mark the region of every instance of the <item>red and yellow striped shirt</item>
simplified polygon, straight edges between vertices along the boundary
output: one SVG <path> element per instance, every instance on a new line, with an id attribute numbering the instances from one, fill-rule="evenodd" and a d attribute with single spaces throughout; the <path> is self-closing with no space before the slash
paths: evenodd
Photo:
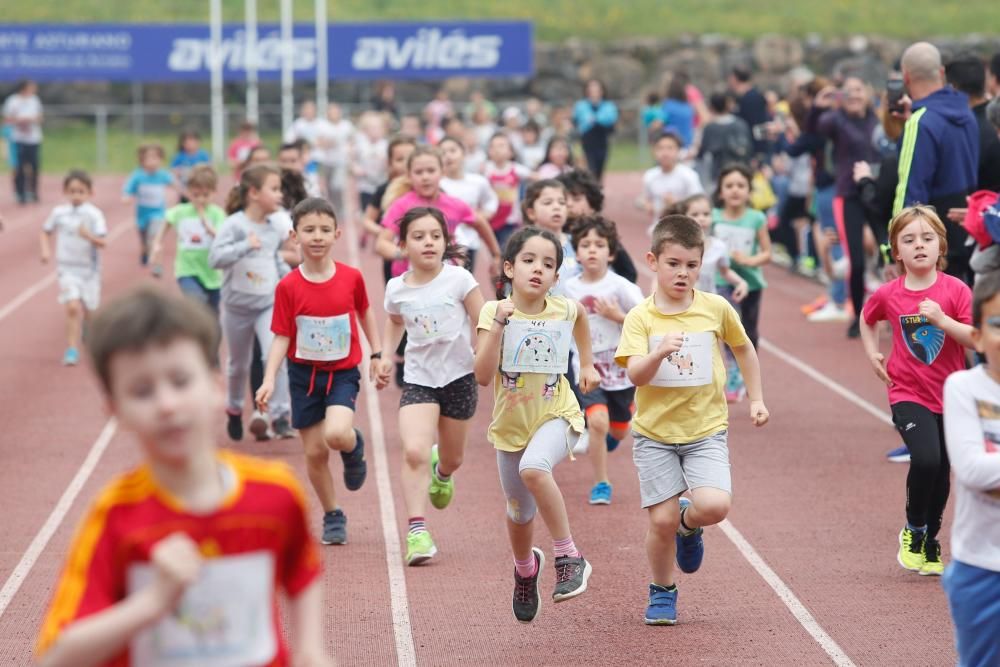
<path id="1" fill-rule="evenodd" d="M 150 565 L 151 550 L 158 541 L 175 532 L 183 532 L 198 544 L 207 563 L 233 556 L 263 555 L 265 561 L 273 562 L 270 602 L 276 653 L 268 665 L 287 665 L 289 655 L 284 643 L 277 606 L 277 589 L 282 588 L 294 598 L 318 577 L 322 568 L 318 549 L 308 530 L 305 499 L 297 479 L 286 465 L 222 451 L 217 456 L 232 474 L 233 486 L 221 507 L 205 515 L 190 512 L 158 485 L 149 466 L 143 466 L 114 480 L 104 489 L 77 530 L 64 569 L 40 633 L 37 648 L 39 656 L 51 647 L 62 631 L 72 623 L 113 606 L 128 595 L 129 572 Z M 127 650 L 106 664 L 117 667 L 131 664 Z"/>

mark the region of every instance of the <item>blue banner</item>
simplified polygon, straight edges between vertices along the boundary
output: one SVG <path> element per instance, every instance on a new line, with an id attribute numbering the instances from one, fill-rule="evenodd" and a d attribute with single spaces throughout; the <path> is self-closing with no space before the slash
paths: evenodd
<path id="1" fill-rule="evenodd" d="M 102 24 L 80 25 L 0 24 L 0 80 L 33 79 L 43 81 L 95 80 L 160 82 L 208 80 L 210 43 L 208 25 L 174 24 Z M 436 79 L 456 76 L 473 77 L 531 76 L 534 72 L 532 23 L 528 22 L 423 22 L 409 23 L 336 24 L 328 27 L 328 69 L 331 80 L 386 79 Z M 263 24 L 258 26 L 256 60 L 260 79 L 280 78 L 282 55 L 279 25 Z M 246 39 L 242 23 L 223 26 L 222 52 L 224 79 L 235 82 L 245 79 Z M 294 27 L 293 69 L 297 80 L 315 80 L 317 57 L 314 25 L 300 24 Z"/>

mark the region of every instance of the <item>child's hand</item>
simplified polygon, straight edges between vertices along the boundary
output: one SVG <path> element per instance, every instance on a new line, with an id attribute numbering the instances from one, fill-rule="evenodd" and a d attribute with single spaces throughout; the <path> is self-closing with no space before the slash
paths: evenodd
<path id="1" fill-rule="evenodd" d="M 158 263 L 159 256 L 162 250 L 162 246 L 158 243 L 154 243 L 150 251 L 148 259 L 148 263 L 153 266 L 157 265 Z"/>
<path id="2" fill-rule="evenodd" d="M 738 264 L 748 265 L 749 256 L 742 252 L 737 250 L 732 252 L 730 256 L 732 261 Z"/>
<path id="3" fill-rule="evenodd" d="M 584 393 L 588 393 L 599 386 L 600 382 L 600 376 L 593 365 L 589 365 L 581 367 L 579 386 L 580 390 Z"/>
<path id="4" fill-rule="evenodd" d="M 259 238 L 255 233 L 251 232 L 247 237 L 247 240 L 252 250 L 257 250 L 261 248 L 261 242 Z"/>
<path id="5" fill-rule="evenodd" d="M 498 303 L 494 319 L 499 322 L 505 325 L 514 311 L 515 307 L 512 300 L 510 298 L 502 300 Z"/>
<path id="6" fill-rule="evenodd" d="M 760 427 L 766 424 L 769 420 L 769 413 L 763 401 L 761 400 L 750 402 L 750 415 L 752 423 L 757 427 Z"/>
<path id="7" fill-rule="evenodd" d="M 259 410 L 262 412 L 268 412 L 267 404 L 274 391 L 274 380 L 265 377 L 255 396 L 255 401 Z"/>
<path id="8" fill-rule="evenodd" d="M 683 345 L 685 337 L 683 332 L 673 332 L 664 335 L 656 349 L 657 354 L 664 359 L 671 354 L 680 350 Z"/>
<path id="9" fill-rule="evenodd" d="M 388 385 L 394 369 L 394 362 L 390 359 L 379 359 L 374 361 L 372 365 L 374 369 L 375 375 L 374 381 L 378 390 L 384 389 Z"/>
<path id="10" fill-rule="evenodd" d="M 856 161 L 853 166 L 853 179 L 856 183 L 865 178 L 872 178 L 872 170 L 870 164 L 865 161 Z"/>
<path id="11" fill-rule="evenodd" d="M 926 318 L 928 322 L 935 325 L 939 325 L 944 318 L 944 314 L 939 304 L 930 299 L 925 299 L 920 303 L 919 310 L 920 315 Z"/>
<path id="12" fill-rule="evenodd" d="M 40 256 L 40 260 L 42 264 L 47 264 L 50 260 L 49 252 L 47 250 L 42 252 Z"/>
<path id="13" fill-rule="evenodd" d="M 196 543 L 186 533 L 174 532 L 153 545 L 151 553 L 151 561 L 156 573 L 156 577 L 152 585 L 157 598 L 164 610 L 173 609 L 186 589 L 198 579 L 203 560 Z"/>
<path id="14" fill-rule="evenodd" d="M 966 216 L 968 209 L 966 208 L 950 208 L 947 213 L 947 218 L 953 222 L 958 224 L 962 224 Z"/>
<path id="15" fill-rule="evenodd" d="M 732 296 L 734 302 L 739 303 L 748 295 L 749 290 L 747 282 L 745 280 L 741 280 L 733 289 Z"/>
<path id="16" fill-rule="evenodd" d="M 880 353 L 876 352 L 868 357 L 871 363 L 876 376 L 888 386 L 892 386 L 893 382 L 888 375 L 884 363 L 884 356 Z"/>
<path id="17" fill-rule="evenodd" d="M 608 299 L 598 298 L 594 300 L 594 307 L 598 314 L 608 319 L 615 321 L 623 321 L 625 316 L 618 304 L 617 300 L 613 299 Z"/>
<path id="18" fill-rule="evenodd" d="M 371 359 L 369 365 L 368 373 L 369 381 L 375 384 L 376 388 L 381 390 L 386 385 L 382 383 L 383 375 L 382 369 L 384 360 L 380 359 Z"/>

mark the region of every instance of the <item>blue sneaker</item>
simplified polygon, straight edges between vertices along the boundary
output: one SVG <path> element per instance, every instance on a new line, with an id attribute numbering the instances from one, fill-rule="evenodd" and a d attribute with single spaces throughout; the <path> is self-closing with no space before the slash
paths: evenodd
<path id="1" fill-rule="evenodd" d="M 62 361 L 63 365 L 70 366 L 76 366 L 79 362 L 79 353 L 76 348 L 70 347 L 65 352 Z"/>
<path id="2" fill-rule="evenodd" d="M 594 485 L 590 493 L 589 505 L 611 505 L 612 487 L 607 481 L 601 481 Z"/>
<path id="3" fill-rule="evenodd" d="M 887 460 L 891 462 L 902 463 L 909 463 L 911 459 L 909 450 L 905 444 L 904 444 L 886 453 Z"/>
<path id="4" fill-rule="evenodd" d="M 685 573 L 694 573 L 700 568 L 704 554 L 703 529 L 699 527 L 689 534 L 684 534 L 679 527 L 676 537 L 676 559 L 679 569 Z M 681 509 L 690 506 L 691 501 L 683 497 L 679 500 Z"/>
<path id="5" fill-rule="evenodd" d="M 607 451 L 612 452 L 616 450 L 621 441 L 613 437 L 609 434 L 606 435 L 606 439 Z"/>
<path id="6" fill-rule="evenodd" d="M 366 479 L 367 473 L 367 463 L 364 456 L 364 449 L 365 443 L 361 432 L 355 427 L 356 441 L 356 447 L 350 452 L 341 452 L 340 455 L 342 459 L 344 468 L 343 472 L 344 482 L 347 489 L 353 491 L 360 489 L 363 485 Z"/>
<path id="7" fill-rule="evenodd" d="M 677 589 L 669 590 L 661 586 L 649 584 L 649 600 L 644 619 L 646 625 L 673 625 L 677 624 L 676 613 Z"/>

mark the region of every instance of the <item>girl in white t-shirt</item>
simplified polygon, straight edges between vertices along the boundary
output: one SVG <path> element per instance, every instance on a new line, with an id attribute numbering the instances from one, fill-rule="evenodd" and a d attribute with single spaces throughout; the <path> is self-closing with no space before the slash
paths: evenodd
<path id="1" fill-rule="evenodd" d="M 405 330 L 407 342 L 398 424 L 404 451 L 401 476 L 409 523 L 406 560 L 409 566 L 423 564 L 438 552 L 424 521 L 427 497 L 438 510 L 447 507 L 454 493 L 454 473 L 462 463 L 470 421 L 475 412 L 478 390 L 473 372 L 474 358 L 471 333 L 484 301 L 475 278 L 466 269 L 444 262 L 463 254 L 451 241 L 445 216 L 437 208 L 420 206 L 409 209 L 399 222 L 400 249 L 410 264 L 407 271 L 386 284 L 384 306 L 388 316 L 385 329 L 386 350 L 396 348 Z M 394 367 L 392 358 L 379 360 L 379 388 L 387 386 Z"/>
<path id="2" fill-rule="evenodd" d="M 447 194 L 465 202 L 479 215 L 488 220 L 496 213 L 499 203 L 499 199 L 486 178 L 480 174 L 466 172 L 465 167 L 466 150 L 462 142 L 453 137 L 446 137 L 437 145 L 442 157 L 444 175 L 440 183 L 441 190 Z M 461 222 L 455 230 L 455 240 L 457 244 L 466 247 L 467 267 L 474 273 L 476 251 L 482 246 L 477 229 Z"/>
<path id="3" fill-rule="evenodd" d="M 712 207 L 708 196 L 704 194 L 697 194 L 684 199 L 674 207 L 665 211 L 669 214 L 675 213 L 687 216 L 698 222 L 703 231 L 705 239 L 705 247 L 700 274 L 695 289 L 710 293 L 716 293 L 716 276 L 718 275 L 733 287 L 733 300 L 738 304 L 748 293 L 748 284 L 731 267 L 726 243 L 717 237 L 712 236 Z"/>

